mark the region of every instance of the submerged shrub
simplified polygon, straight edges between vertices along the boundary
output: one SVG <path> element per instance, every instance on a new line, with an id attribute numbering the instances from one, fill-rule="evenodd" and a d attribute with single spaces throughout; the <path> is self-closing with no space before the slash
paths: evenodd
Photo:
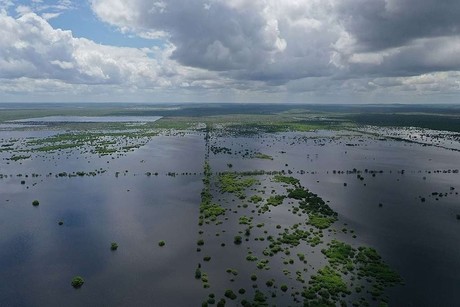
<path id="1" fill-rule="evenodd" d="M 228 289 L 229 290 L 226 290 L 224 295 L 226 296 L 224 297 L 231 298 L 229 299 L 233 300 L 237 298 L 237 296 L 232 290 Z"/>
<path id="2" fill-rule="evenodd" d="M 235 236 L 234 239 L 234 243 L 238 245 L 242 243 L 242 237 L 240 236 Z"/>
<path id="3" fill-rule="evenodd" d="M 84 283 L 84 279 L 80 276 L 76 276 L 72 279 L 71 284 L 74 288 L 80 288 Z"/>

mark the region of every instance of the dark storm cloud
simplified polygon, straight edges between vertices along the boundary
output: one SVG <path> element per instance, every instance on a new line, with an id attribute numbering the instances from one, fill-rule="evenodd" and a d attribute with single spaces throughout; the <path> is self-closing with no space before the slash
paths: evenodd
<path id="1" fill-rule="evenodd" d="M 346 0 L 344 1 L 338 1 L 337 12 L 338 20 L 344 25 L 345 29 L 355 37 L 358 42 L 357 49 L 360 51 L 375 51 L 394 47 L 403 46 L 415 39 L 458 35 L 460 30 L 460 1 L 456 0 L 375 0 L 371 1 L 365 0 Z"/>

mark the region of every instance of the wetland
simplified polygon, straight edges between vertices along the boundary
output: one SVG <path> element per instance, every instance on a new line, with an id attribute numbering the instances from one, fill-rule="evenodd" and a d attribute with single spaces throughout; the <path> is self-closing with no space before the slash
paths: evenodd
<path id="1" fill-rule="evenodd" d="M 0 273 L 4 281 L 0 286 L 0 306 L 415 306 L 452 305 L 460 299 L 460 197 L 459 163 L 460 159 L 459 109 L 455 107 L 393 106 L 378 108 L 361 106 L 267 105 L 133 105 L 59 106 L 42 105 L 2 106 L 0 118 Z"/>

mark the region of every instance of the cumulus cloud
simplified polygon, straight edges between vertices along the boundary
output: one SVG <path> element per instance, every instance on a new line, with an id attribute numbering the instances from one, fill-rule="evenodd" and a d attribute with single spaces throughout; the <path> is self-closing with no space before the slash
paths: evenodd
<path id="1" fill-rule="evenodd" d="M 164 2 L 156 2 L 140 0 L 132 1 L 120 1 L 92 0 L 92 8 L 101 20 L 118 27 L 124 32 L 147 33 L 151 31 L 165 33 L 165 37 L 177 48 L 171 56 L 184 65 L 222 72 L 231 77 L 258 80 L 278 79 L 284 82 L 292 78 L 327 74 L 330 58 L 330 45 L 338 37 L 326 16 L 329 9 L 324 1 L 303 1 L 229 0 L 193 1 L 175 0 Z"/>
<path id="2" fill-rule="evenodd" d="M 100 19 L 119 28 L 124 32 L 147 33 L 151 32 L 160 33 L 176 47 L 172 57 L 184 65 L 222 72 L 229 77 L 263 81 L 275 84 L 282 84 L 296 79 L 349 74 L 353 76 L 358 74 L 397 76 L 413 75 L 441 70 L 458 70 L 460 63 L 460 55 L 454 52 L 458 46 L 460 2 L 451 0 L 442 3 L 432 0 L 385 0 L 367 1 L 361 0 L 285 1 L 263 0 L 210 0 L 188 1 L 183 0 L 159 1 L 137 0 L 133 1 L 111 0 L 91 0 L 92 8 Z"/>
<path id="3" fill-rule="evenodd" d="M 206 73 L 177 65 L 170 57 L 175 47 L 169 45 L 162 49 L 156 48 L 126 48 L 101 45 L 84 38 L 75 38 L 70 31 L 55 29 L 43 18 L 32 12 L 25 10 L 21 16 L 17 18 L 9 16 L 3 11 L 0 15 L 0 78 L 7 79 L 27 78 L 32 79 L 54 79 L 71 84 L 114 84 L 130 86 L 134 84 L 139 87 L 173 86 L 187 80 L 187 75 L 199 76 L 204 77 Z"/>
<path id="4" fill-rule="evenodd" d="M 67 88 L 61 84 L 72 84 L 81 89 L 121 88 L 133 90 L 178 90 L 185 94 L 203 95 L 204 91 L 251 97 L 296 97 L 300 99 L 313 97 L 352 100 L 355 96 L 378 100 L 380 95 L 390 96 L 386 88 L 391 88 L 396 98 L 412 91 L 416 93 L 443 91 L 454 93 L 459 90 L 458 77 L 460 66 L 460 2 L 452 0 L 439 1 L 429 0 L 284 0 L 130 0 L 89 0 L 91 9 L 100 21 L 110 25 L 123 34 L 160 41 L 163 47 L 149 48 L 128 48 L 100 45 L 88 39 L 73 37 L 72 32 L 55 29 L 48 22 L 66 10 L 75 10 L 75 2 L 64 0 L 57 1 L 53 4 L 39 0 L 34 0 L 27 6 L 15 6 L 18 16 L 10 16 L 4 9 L 0 15 L 0 78 L 7 80 L 57 80 L 60 88 Z M 11 0 L 0 0 L 0 10 L 14 6 Z M 58 86 L 56 82 L 36 83 L 45 86 Z"/>

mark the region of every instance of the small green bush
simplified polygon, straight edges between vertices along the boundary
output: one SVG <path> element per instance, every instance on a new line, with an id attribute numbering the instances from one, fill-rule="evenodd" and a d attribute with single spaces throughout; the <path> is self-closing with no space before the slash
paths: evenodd
<path id="1" fill-rule="evenodd" d="M 195 278 L 197 279 L 201 279 L 202 275 L 200 268 L 197 268 L 195 272 Z"/>
<path id="2" fill-rule="evenodd" d="M 238 245 L 242 243 L 242 237 L 240 236 L 235 236 L 234 239 L 234 243 Z"/>
<path id="3" fill-rule="evenodd" d="M 224 296 L 230 299 L 233 300 L 237 298 L 237 296 L 232 290 L 228 289 L 229 290 L 226 290 L 224 295 L 226 295 Z"/>
<path id="4" fill-rule="evenodd" d="M 76 276 L 72 279 L 71 284 L 74 288 L 80 288 L 84 283 L 84 279 L 80 276 Z"/>
<path id="5" fill-rule="evenodd" d="M 38 206 L 40 204 L 38 200 L 34 200 L 32 203 L 33 206 Z"/>

